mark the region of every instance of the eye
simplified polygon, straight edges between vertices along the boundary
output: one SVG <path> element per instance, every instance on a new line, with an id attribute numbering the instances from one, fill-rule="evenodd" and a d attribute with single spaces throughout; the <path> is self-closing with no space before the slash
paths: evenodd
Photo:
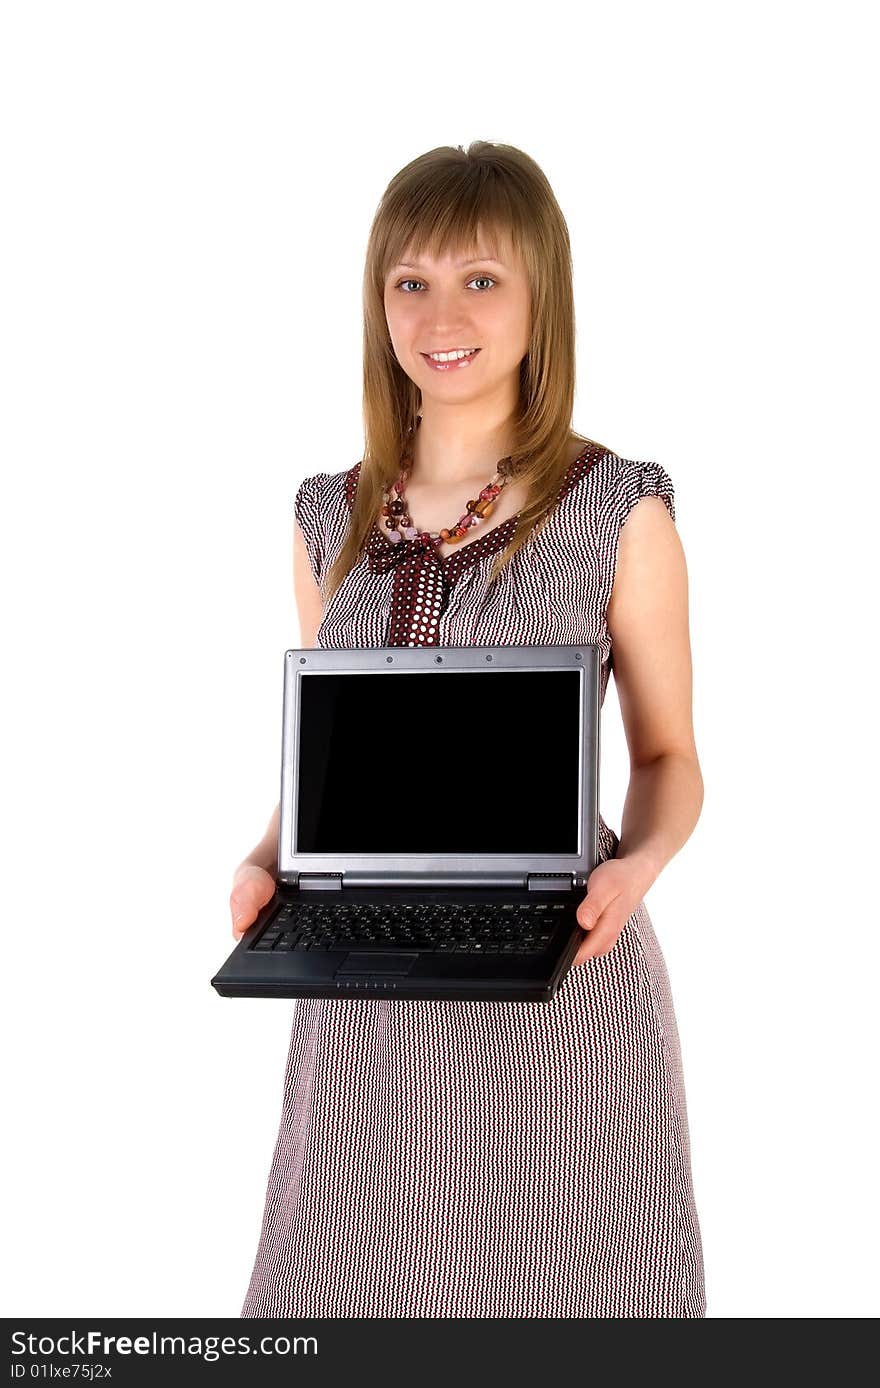
<path id="1" fill-rule="evenodd" d="M 496 282 L 493 278 L 489 276 L 479 275 L 472 278 L 468 283 L 473 283 L 477 280 L 487 282 L 490 286 L 494 286 Z M 410 278 L 399 281 L 395 287 L 399 290 L 405 285 L 422 284 L 423 282 Z M 484 289 L 477 292 L 484 293 L 489 291 Z M 404 290 L 405 293 L 412 293 L 412 290 Z"/>

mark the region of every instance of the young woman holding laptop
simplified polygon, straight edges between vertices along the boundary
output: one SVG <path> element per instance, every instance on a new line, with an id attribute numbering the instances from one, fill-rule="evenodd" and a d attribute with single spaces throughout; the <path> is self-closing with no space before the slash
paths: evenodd
<path id="1" fill-rule="evenodd" d="M 482 143 L 432 150 L 399 171 L 383 195 L 370 232 L 364 278 L 364 456 L 352 468 L 307 476 L 295 494 L 294 581 L 303 647 L 597 643 L 602 653 L 601 697 L 613 668 L 632 766 L 619 838 L 600 816 L 600 857 L 578 911 L 584 943 L 550 1004 L 300 998 L 295 1003 L 280 1128 L 271 1166 L 259 1245 L 242 1315 L 265 1317 L 704 1317 L 705 1299 L 701 1237 L 693 1195 L 680 1045 L 666 967 L 643 897 L 692 832 L 701 811 L 703 786 L 694 740 L 686 562 L 675 524 L 673 482 L 658 463 L 626 459 L 570 428 L 575 384 L 575 330 L 570 247 L 566 224 L 547 180 L 533 160 L 512 146 Z M 394 707 L 382 727 L 363 730 L 375 740 L 375 777 L 362 796 L 396 796 L 402 816 L 413 812 L 434 778 L 453 778 L 462 796 L 478 797 L 493 814 L 492 763 L 518 750 L 495 743 L 492 727 L 476 727 L 455 765 L 412 762 L 406 707 Z M 236 871 L 230 902 L 238 938 L 273 894 L 278 830 L 277 809 L 261 842 Z"/>

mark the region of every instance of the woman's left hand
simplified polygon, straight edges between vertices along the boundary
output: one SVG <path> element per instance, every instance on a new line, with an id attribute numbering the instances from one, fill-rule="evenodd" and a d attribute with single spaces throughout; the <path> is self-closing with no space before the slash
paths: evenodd
<path id="1" fill-rule="evenodd" d="M 595 867 L 587 881 L 588 893 L 579 906 L 577 912 L 577 920 L 587 933 L 587 937 L 579 947 L 571 967 L 582 965 L 590 958 L 608 954 L 616 943 L 627 920 L 641 902 L 644 889 L 637 880 L 633 867 L 626 859 L 608 859 Z"/>

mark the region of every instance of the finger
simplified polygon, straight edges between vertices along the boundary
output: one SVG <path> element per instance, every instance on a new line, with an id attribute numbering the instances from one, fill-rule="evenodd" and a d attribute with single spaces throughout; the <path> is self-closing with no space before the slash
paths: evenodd
<path id="1" fill-rule="evenodd" d="M 246 932 L 257 918 L 261 904 L 257 898 L 252 884 L 238 886 L 232 893 L 230 899 L 230 908 L 232 916 L 233 933 L 238 940 Z"/>
<path id="2" fill-rule="evenodd" d="M 606 880 L 601 884 L 597 883 L 579 903 L 576 913 L 576 917 L 580 925 L 586 930 L 593 931 L 599 921 L 617 899 L 620 894 L 619 888 L 612 885 Z"/>
<path id="3" fill-rule="evenodd" d="M 232 920 L 232 932 L 236 942 L 241 939 L 244 934 L 255 919 L 255 915 L 239 904 L 231 902 Z"/>
<path id="4" fill-rule="evenodd" d="M 230 896 L 230 907 L 233 925 L 233 934 L 239 938 L 246 932 L 256 919 L 260 911 L 272 898 L 276 889 L 275 880 L 265 870 L 249 864 L 239 875 L 233 886 Z"/>
<path id="5" fill-rule="evenodd" d="M 574 960 L 575 965 L 583 964 L 588 960 L 608 953 L 615 945 L 623 928 L 623 923 L 611 917 L 602 917 L 591 930 L 579 948 Z"/>
<path id="6" fill-rule="evenodd" d="M 601 904 L 597 898 L 588 898 L 580 903 L 576 913 L 576 917 L 578 922 L 585 931 L 593 931 L 601 916 L 606 904 Z"/>

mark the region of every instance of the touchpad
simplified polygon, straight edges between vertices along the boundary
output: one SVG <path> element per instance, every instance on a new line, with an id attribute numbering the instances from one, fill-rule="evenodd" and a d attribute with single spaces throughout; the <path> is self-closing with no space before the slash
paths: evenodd
<path id="1" fill-rule="evenodd" d="M 364 953 L 350 952 L 336 971 L 336 976 L 343 975 L 360 974 L 377 976 L 386 975 L 405 975 L 409 972 L 419 957 L 418 953 Z"/>

